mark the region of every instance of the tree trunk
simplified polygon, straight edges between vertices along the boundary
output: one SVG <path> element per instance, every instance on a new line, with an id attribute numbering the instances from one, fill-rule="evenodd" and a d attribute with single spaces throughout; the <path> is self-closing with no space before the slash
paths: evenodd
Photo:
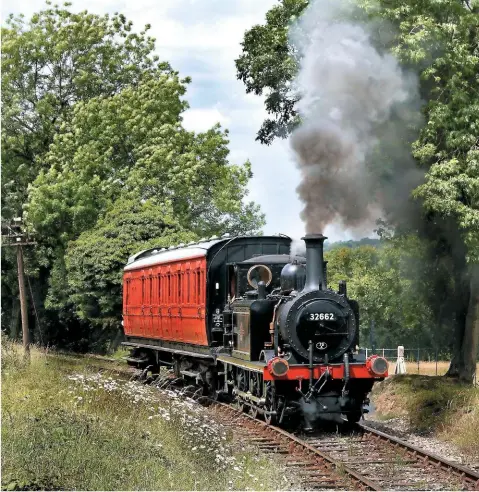
<path id="1" fill-rule="evenodd" d="M 465 382 L 472 383 L 475 375 L 479 341 L 479 265 L 473 265 L 470 269 L 470 293 L 466 319 L 465 328 L 462 346 L 462 362 L 459 372 L 459 378 Z"/>
<path id="2" fill-rule="evenodd" d="M 456 322 L 454 333 L 453 350 L 451 362 L 445 376 L 453 378 L 458 378 L 459 376 L 462 356 L 462 352 L 461 350 L 464 337 L 465 327 L 462 323 Z"/>
<path id="3" fill-rule="evenodd" d="M 460 281 L 461 288 L 457 283 L 459 296 L 456 297 L 458 302 L 457 307 L 457 318 L 455 331 L 453 355 L 450 366 L 445 376 L 458 378 L 467 383 L 472 383 L 476 372 L 476 366 L 479 341 L 479 265 L 473 265 L 469 268 L 468 283 L 465 285 Z"/>
<path id="4" fill-rule="evenodd" d="M 454 306 L 455 316 L 455 320 L 453 346 L 453 352 L 450 366 L 446 374 L 449 377 L 459 378 L 464 365 L 463 351 L 463 347 L 466 325 L 466 317 L 468 309 L 470 294 L 470 283 L 469 278 L 466 274 L 466 270 L 464 265 L 456 260 L 454 262 L 453 267 L 456 274 L 455 277 L 454 301 L 450 307 Z"/>

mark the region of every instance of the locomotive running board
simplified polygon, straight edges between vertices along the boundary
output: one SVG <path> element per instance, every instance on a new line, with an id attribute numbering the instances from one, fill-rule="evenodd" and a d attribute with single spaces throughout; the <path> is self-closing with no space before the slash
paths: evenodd
<path id="1" fill-rule="evenodd" d="M 246 369 L 261 373 L 263 373 L 265 367 L 265 363 L 261 362 L 257 362 L 247 361 L 239 359 L 226 355 L 219 355 L 216 360 L 224 363 L 232 365 Z"/>
<path id="2" fill-rule="evenodd" d="M 142 344 L 131 342 L 122 342 L 122 345 L 126 346 L 137 347 L 145 348 L 153 350 L 169 352 L 175 354 L 188 356 L 196 358 L 214 359 L 213 355 L 209 355 L 205 354 L 192 352 L 164 347 L 158 345 L 154 345 Z"/>

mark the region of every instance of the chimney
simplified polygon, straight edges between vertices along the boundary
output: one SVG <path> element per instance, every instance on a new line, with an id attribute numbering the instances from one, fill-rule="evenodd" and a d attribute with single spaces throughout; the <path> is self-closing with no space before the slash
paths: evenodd
<path id="1" fill-rule="evenodd" d="M 308 234 L 302 238 L 305 242 L 306 246 L 306 280 L 303 292 L 322 289 L 325 283 L 325 279 L 323 267 L 324 263 L 323 254 L 323 243 L 328 238 L 320 234 Z"/>

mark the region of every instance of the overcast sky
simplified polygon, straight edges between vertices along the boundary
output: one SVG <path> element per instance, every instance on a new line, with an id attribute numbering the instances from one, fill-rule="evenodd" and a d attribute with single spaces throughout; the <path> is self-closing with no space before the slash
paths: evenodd
<path id="1" fill-rule="evenodd" d="M 267 224 L 264 229 L 265 233 L 284 233 L 296 238 L 304 234 L 304 226 L 299 216 L 302 207 L 295 190 L 299 182 L 299 173 L 295 166 L 287 140 L 278 140 L 269 147 L 255 142 L 256 133 L 265 117 L 262 98 L 246 94 L 244 84 L 237 80 L 234 61 L 241 52 L 241 42 L 245 31 L 255 24 L 263 23 L 267 10 L 278 2 L 271 0 L 85 0 L 73 2 L 72 9 L 81 10 L 88 9 L 91 13 L 121 12 L 134 23 L 134 29 L 139 32 L 147 23 L 151 24 L 150 34 L 156 38 L 156 49 L 160 58 L 170 62 L 173 68 L 179 71 L 181 76 L 191 76 L 193 82 L 188 86 L 187 99 L 191 108 L 184 114 L 184 125 L 188 130 L 203 131 L 218 122 L 230 131 L 230 163 L 242 163 L 247 159 L 251 160 L 254 176 L 249 185 L 249 197 L 260 204 L 266 216 Z M 2 1 L 2 19 L 10 13 L 24 13 L 28 19 L 33 12 L 43 9 L 45 5 L 44 0 L 18 0 L 14 2 Z M 324 233 L 332 240 L 346 239 L 349 235 L 329 226 Z"/>

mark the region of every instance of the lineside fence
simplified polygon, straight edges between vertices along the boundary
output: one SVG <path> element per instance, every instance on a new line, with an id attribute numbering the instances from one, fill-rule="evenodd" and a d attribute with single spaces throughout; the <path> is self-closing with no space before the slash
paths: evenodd
<path id="1" fill-rule="evenodd" d="M 406 373 L 411 374 L 417 374 L 435 376 L 445 375 L 449 367 L 452 355 L 448 350 L 424 347 L 410 348 L 404 347 L 404 361 L 406 368 Z M 372 355 L 377 355 L 385 357 L 390 363 L 390 374 L 393 374 L 398 360 L 398 347 L 394 348 L 372 348 L 364 347 L 359 349 L 360 353 L 364 354 L 366 358 Z M 476 372 L 474 382 L 476 386 L 479 386 L 479 360 Z"/>

